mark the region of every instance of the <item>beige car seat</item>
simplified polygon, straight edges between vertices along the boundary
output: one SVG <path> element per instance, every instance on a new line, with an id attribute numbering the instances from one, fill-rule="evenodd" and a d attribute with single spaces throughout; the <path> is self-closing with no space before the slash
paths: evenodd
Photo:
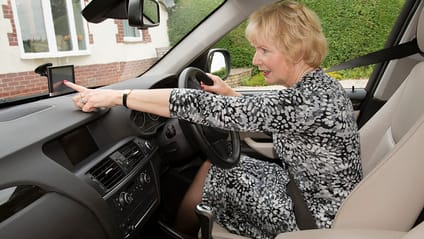
<path id="1" fill-rule="evenodd" d="M 277 236 L 278 239 L 299 238 L 385 238 L 400 238 L 405 239 L 424 238 L 424 222 L 412 228 L 424 206 L 424 145 L 424 61 L 414 66 L 402 84 L 385 104 L 360 130 L 361 148 L 361 157 L 363 166 L 364 178 L 357 186 L 343 203 L 337 214 L 331 229 L 320 229 L 283 233 Z M 419 48 L 424 52 L 424 11 L 422 11 L 417 25 L 417 37 Z M 244 238 L 230 233 L 215 223 L 212 235 L 214 239 L 223 238 Z"/>

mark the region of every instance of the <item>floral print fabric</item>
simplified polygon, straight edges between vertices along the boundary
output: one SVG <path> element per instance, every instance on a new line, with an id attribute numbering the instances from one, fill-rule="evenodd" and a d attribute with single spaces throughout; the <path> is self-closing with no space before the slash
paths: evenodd
<path id="1" fill-rule="evenodd" d="M 261 94 L 232 97 L 217 95 L 195 89 L 175 89 L 171 92 L 170 103 L 171 116 L 197 123 L 229 130 L 252 132 L 272 132 L 274 149 L 283 167 L 276 164 L 248 157 L 243 155 L 238 165 L 230 170 L 222 169 L 212 166 L 207 177 L 203 194 L 203 202 L 213 208 L 218 223 L 235 233 L 255 238 L 273 238 L 277 233 L 298 230 L 295 219 L 292 202 L 286 191 L 286 186 L 289 180 L 288 173 L 292 174 L 296 184 L 303 194 L 307 205 L 315 219 L 319 228 L 329 228 L 342 202 L 362 177 L 359 143 L 359 137 L 351 103 L 340 83 L 327 75 L 320 68 L 305 75 L 300 81 L 290 88 Z"/>

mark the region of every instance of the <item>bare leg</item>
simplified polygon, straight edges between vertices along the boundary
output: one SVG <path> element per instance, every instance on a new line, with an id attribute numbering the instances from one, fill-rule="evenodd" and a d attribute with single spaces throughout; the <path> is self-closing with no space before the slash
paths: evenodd
<path id="1" fill-rule="evenodd" d="M 209 161 L 205 161 L 200 168 L 195 177 L 192 183 L 188 189 L 181 203 L 176 216 L 175 227 L 180 231 L 192 235 L 196 235 L 199 229 L 199 224 L 197 216 L 195 213 L 195 206 L 201 202 L 203 188 L 208 171 L 211 165 Z"/>

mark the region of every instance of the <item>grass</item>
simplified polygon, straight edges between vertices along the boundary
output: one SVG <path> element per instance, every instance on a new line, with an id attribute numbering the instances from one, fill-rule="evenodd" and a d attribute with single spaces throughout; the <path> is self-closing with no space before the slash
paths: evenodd
<path id="1" fill-rule="evenodd" d="M 242 86 L 265 86 L 268 84 L 265 81 L 264 77 L 262 73 L 258 73 L 254 75 L 249 79 L 243 79 L 241 83 Z"/>
<path id="2" fill-rule="evenodd" d="M 357 67 L 357 68 L 328 73 L 330 76 L 338 80 L 353 79 L 367 79 L 371 75 L 373 68 L 373 66 L 366 66 L 364 67 Z M 267 84 L 262 73 L 258 73 L 254 75 L 249 79 L 243 79 L 241 83 L 242 86 L 266 86 Z"/>

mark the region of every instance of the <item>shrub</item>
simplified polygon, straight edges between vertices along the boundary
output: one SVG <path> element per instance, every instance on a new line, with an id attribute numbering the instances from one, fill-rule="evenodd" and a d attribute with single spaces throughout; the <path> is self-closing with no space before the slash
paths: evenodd
<path id="1" fill-rule="evenodd" d="M 177 43 L 196 25 L 203 20 L 204 16 L 206 16 L 214 9 L 224 1 L 222 0 L 210 0 L 206 1 L 200 0 L 177 0 L 176 3 L 175 8 L 168 11 L 168 29 L 170 40 L 171 47 Z M 197 2 L 197 4 L 193 4 L 193 2 Z M 190 18 L 186 17 L 190 15 Z"/>
<path id="2" fill-rule="evenodd" d="M 323 66 L 325 69 L 337 64 L 367 53 L 383 48 L 398 14 L 405 1 L 406 0 L 341 0 L 337 1 L 331 0 L 300 0 L 317 13 L 321 20 L 324 32 L 327 38 L 329 46 L 329 52 Z M 246 26 L 246 22 L 244 22 L 216 44 L 216 47 L 229 49 L 231 55 L 233 67 L 253 67 L 251 62 L 254 52 L 254 50 L 244 36 L 244 30 Z M 372 67 L 369 66 L 356 69 L 342 71 L 337 73 L 337 78 L 361 78 L 368 77 L 372 71 Z M 252 76 L 258 72 L 253 71 Z"/>
<path id="3" fill-rule="evenodd" d="M 220 77 L 220 78 L 224 78 L 224 77 L 226 74 L 227 73 L 226 68 L 225 69 L 224 67 L 220 69 L 212 72 L 211 73 Z"/>
<path id="4" fill-rule="evenodd" d="M 329 53 L 322 67 L 328 68 L 339 63 L 376 50 L 383 48 L 387 38 L 399 12 L 405 1 L 404 0 L 300 0 L 317 13 L 321 20 L 324 32 L 328 40 L 329 46 Z M 171 45 L 175 45 L 180 39 L 186 35 L 189 29 L 202 20 L 201 18 L 222 2 L 222 0 L 177 0 L 176 8 L 169 13 L 169 20 L 168 28 Z M 232 66 L 236 68 L 241 67 L 252 67 L 252 58 L 254 54 L 254 50 L 245 38 L 244 33 L 246 22 L 243 22 L 215 45 L 215 47 L 228 49 L 232 58 Z M 368 77 L 372 70 L 371 66 L 361 68 L 337 72 L 338 76 L 345 78 L 359 78 Z M 251 74 L 255 76 L 258 72 L 254 69 Z M 188 4 L 195 1 L 199 1 L 199 4 Z M 186 17 L 191 15 L 191 19 Z"/>
<path id="5" fill-rule="evenodd" d="M 249 79 L 243 79 L 241 83 L 242 86 L 266 86 L 267 84 L 262 73 L 259 73 L 254 75 Z"/>
<path id="6" fill-rule="evenodd" d="M 304 3 L 318 14 L 321 20 L 323 29 L 329 44 L 329 53 L 323 65 L 325 67 L 329 67 L 348 60 L 377 50 L 383 48 L 393 26 L 397 16 L 405 1 L 403 0 L 345 0 L 341 1 L 327 0 L 300 0 Z M 368 72 L 365 70 L 360 70 L 356 72 Z"/>
<path id="7" fill-rule="evenodd" d="M 219 48 L 223 48 L 227 49 L 230 53 L 232 66 L 235 68 L 252 67 L 252 60 L 254 52 L 253 48 L 250 44 L 245 37 L 244 32 L 246 25 L 246 21 L 233 30 L 222 39 L 216 43 L 215 47 Z"/>

